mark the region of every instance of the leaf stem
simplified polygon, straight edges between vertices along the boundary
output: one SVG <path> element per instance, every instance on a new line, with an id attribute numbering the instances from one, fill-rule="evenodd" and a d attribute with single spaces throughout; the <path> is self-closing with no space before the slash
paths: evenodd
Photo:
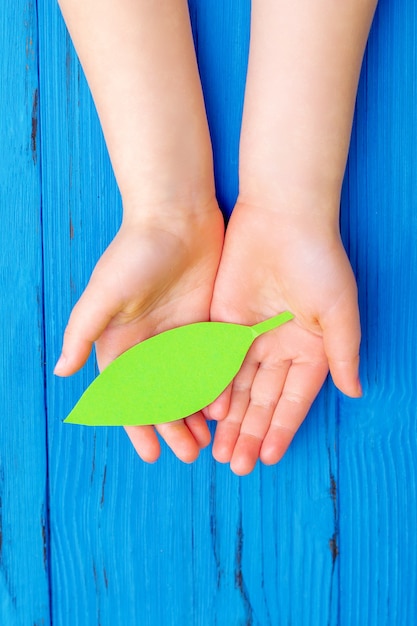
<path id="1" fill-rule="evenodd" d="M 289 321 L 293 319 L 294 315 L 288 311 L 285 311 L 280 314 L 257 324 L 251 327 L 254 332 L 258 336 L 276 328 Z"/>

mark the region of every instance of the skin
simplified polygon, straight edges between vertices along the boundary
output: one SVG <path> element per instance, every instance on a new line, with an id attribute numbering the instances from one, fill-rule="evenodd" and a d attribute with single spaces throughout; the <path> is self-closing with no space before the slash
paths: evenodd
<path id="1" fill-rule="evenodd" d="M 223 246 L 223 223 L 215 200 L 210 142 L 185 0 L 138 0 L 61 0 L 61 7 L 95 99 L 125 210 L 121 230 L 100 260 L 83 295 L 72 312 L 64 338 L 62 357 L 55 368 L 58 375 L 70 375 L 83 365 L 95 341 L 101 369 L 130 346 L 160 331 L 190 322 L 209 319 L 253 324 L 289 308 L 296 320 L 257 339 L 232 385 L 204 413 L 205 417 L 218 420 L 212 454 L 241 476 L 250 472 L 258 460 L 275 464 L 284 454 L 329 371 L 340 391 L 357 398 L 361 393 L 358 372 L 360 329 L 355 280 L 340 239 L 338 223 L 340 191 L 346 160 L 361 61 L 376 2 L 372 0 L 352 0 L 342 3 L 331 0 L 253 0 L 249 65 L 240 150 L 240 191 Z M 193 461 L 210 436 L 202 413 L 176 423 L 163 425 L 157 429 L 181 460 Z M 160 455 L 156 429 L 149 427 L 127 429 L 134 446 L 144 460 L 153 461 Z"/>
<path id="2" fill-rule="evenodd" d="M 103 368 L 129 347 L 161 331 L 192 322 L 208 320 L 214 282 L 224 238 L 224 223 L 215 199 L 211 147 L 193 44 L 186 1 L 108 0 L 104 3 L 96 0 L 62 0 L 60 5 L 92 92 L 123 201 L 123 222 L 114 240 L 99 260 L 87 287 L 72 312 L 65 332 L 61 356 L 55 368 L 56 375 L 69 376 L 83 366 L 95 341 L 99 368 Z M 200 413 L 178 422 L 154 427 L 130 427 L 126 430 L 138 454 L 146 461 L 154 462 L 160 454 L 158 432 L 181 460 L 191 463 L 211 440 L 205 417 Z"/>
<path id="3" fill-rule="evenodd" d="M 329 369 L 337 388 L 351 397 L 361 396 L 361 388 L 358 376 L 360 328 L 355 279 L 341 242 L 338 223 L 341 186 L 346 162 L 356 92 L 362 57 L 375 6 L 375 0 L 355 0 L 345 3 L 331 1 L 254 0 L 252 6 L 251 42 L 240 151 L 240 194 L 228 228 L 211 309 L 212 319 L 253 324 L 288 308 L 295 316 L 295 320 L 260 338 L 255 342 L 234 382 L 205 413 L 218 421 L 212 453 L 219 462 L 228 463 L 237 475 L 250 473 L 258 459 L 269 465 L 281 459 L 322 385 Z"/>

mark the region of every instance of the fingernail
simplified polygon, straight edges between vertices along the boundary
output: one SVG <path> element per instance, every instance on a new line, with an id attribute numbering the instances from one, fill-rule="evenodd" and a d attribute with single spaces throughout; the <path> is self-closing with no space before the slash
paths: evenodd
<path id="1" fill-rule="evenodd" d="M 58 376 L 61 375 L 65 367 L 67 360 L 67 359 L 62 353 L 55 366 L 53 373 Z"/>

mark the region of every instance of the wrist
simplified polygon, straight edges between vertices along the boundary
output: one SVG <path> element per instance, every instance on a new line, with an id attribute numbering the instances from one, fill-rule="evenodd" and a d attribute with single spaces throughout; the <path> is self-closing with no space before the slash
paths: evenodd
<path id="1" fill-rule="evenodd" d="M 159 216 L 181 216 L 185 217 L 202 214 L 213 210 L 213 204 L 217 205 L 215 201 L 215 189 L 211 149 L 209 154 L 192 156 L 179 151 L 176 157 L 157 159 L 154 167 L 149 160 L 146 169 L 139 166 L 134 177 L 130 176 L 123 184 L 119 186 L 122 196 L 124 217 L 132 220 L 155 219 Z"/>
<path id="2" fill-rule="evenodd" d="M 333 232 L 339 233 L 340 194 L 336 191 L 322 190 L 311 188 L 297 187 L 276 189 L 266 188 L 259 189 L 255 181 L 250 187 L 244 186 L 240 189 L 237 205 L 242 206 L 260 216 L 260 219 L 269 220 L 281 224 L 280 230 L 287 228 L 303 231 L 304 230 L 314 232 L 320 231 Z"/>
<path id="3" fill-rule="evenodd" d="M 179 137 L 165 142 L 160 138 L 149 145 L 140 149 L 125 167 L 120 160 L 114 168 L 118 184 L 126 210 L 138 210 L 161 205 L 188 204 L 197 206 L 206 203 L 208 198 L 215 196 L 212 150 L 209 139 L 191 142 L 184 131 L 183 139 Z"/>
<path id="4" fill-rule="evenodd" d="M 122 227 L 130 229 L 158 229 L 186 235 L 198 232 L 202 229 L 210 230 L 210 224 L 224 224 L 222 215 L 217 203 L 213 190 L 200 188 L 200 189 L 182 197 L 177 196 L 165 201 L 151 202 L 144 204 L 131 196 L 123 205 L 123 218 Z M 204 233 L 209 236 L 209 232 Z"/>
<path id="5" fill-rule="evenodd" d="M 298 245 L 301 240 L 313 240 L 329 243 L 340 243 L 339 210 L 339 204 L 312 202 L 310 198 L 307 202 L 296 202 L 282 198 L 271 198 L 259 197 L 255 199 L 248 195 L 240 194 L 231 218 L 239 216 L 250 220 L 255 229 L 254 237 L 257 226 L 262 233 L 267 229 L 279 250 L 283 248 L 288 249 L 288 245 Z"/>

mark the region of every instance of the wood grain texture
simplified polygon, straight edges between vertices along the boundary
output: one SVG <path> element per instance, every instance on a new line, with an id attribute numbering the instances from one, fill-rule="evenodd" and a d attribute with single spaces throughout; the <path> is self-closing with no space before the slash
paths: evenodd
<path id="1" fill-rule="evenodd" d="M 357 112 L 344 196 L 344 229 L 358 277 L 363 327 L 362 372 L 365 394 L 359 403 L 342 399 L 340 405 L 339 483 L 340 491 L 340 624 L 414 624 L 417 614 L 417 572 L 416 507 L 417 446 L 416 432 L 417 398 L 416 350 L 417 340 L 417 262 L 416 251 L 417 229 L 417 128 L 416 123 L 417 97 L 416 85 L 417 69 L 417 8 L 414 2 L 393 3 L 381 0 L 368 46 L 357 103 Z"/>
<path id="2" fill-rule="evenodd" d="M 196 52 L 204 94 L 207 114 L 215 159 L 214 163 L 217 197 L 222 210 L 227 217 L 231 214 L 238 191 L 238 160 L 239 140 L 249 46 L 250 8 L 250 0 L 239 0 L 239 2 L 203 2 L 199 0 L 190 0 L 189 5 L 193 28 Z"/>
<path id="3" fill-rule="evenodd" d="M 0 214 L 1 218 L 0 241 L 0 372 L 0 623 L 5 626 L 49 624 L 48 559 L 48 508 L 46 484 L 47 478 L 44 383 L 42 249 L 38 111 L 39 107 L 36 5 L 18 0 L 13 3 L 2 4 L 0 11 L 0 111 Z"/>
<path id="4" fill-rule="evenodd" d="M 148 468 L 135 457 L 123 431 L 62 426 L 61 421 L 94 373 L 93 363 L 70 381 L 55 380 L 48 374 L 51 523 L 51 568 L 54 624 L 181 624 L 222 625 L 294 623 L 314 624 L 325 615 L 326 623 L 335 623 L 337 600 L 337 569 L 334 564 L 335 510 L 331 487 L 336 469 L 334 419 L 321 409 L 331 401 L 331 394 L 324 394 L 308 425 L 302 431 L 286 461 L 278 468 L 258 468 L 252 476 L 241 480 L 213 462 L 208 449 L 193 467 L 182 466 L 166 448 L 159 463 Z M 71 307 L 81 293 L 96 260 L 116 230 L 120 214 L 120 202 L 88 90 L 57 9 L 43 5 L 40 14 L 44 141 L 42 151 L 48 372 L 58 354 L 61 336 Z M 191 7 L 195 37 L 217 164 L 216 174 L 220 200 L 226 213 L 231 212 L 237 191 L 237 153 L 248 44 L 249 4 L 243 1 L 236 12 L 234 3 L 198 3 Z M 313 609 L 307 598 L 310 593 L 316 597 Z M 294 603 L 291 597 L 306 598 Z"/>
<path id="5" fill-rule="evenodd" d="M 144 465 L 135 455 L 123 430 L 71 426 L 60 423 L 95 373 L 94 360 L 68 381 L 51 376 L 68 315 L 88 280 L 92 268 L 118 228 L 121 214 L 120 200 L 91 96 L 55 2 L 35 4 L 21 1 L 2 5 L 0 25 L 1 144 L 0 173 L 0 256 L 1 316 L 7 323 L 0 324 L 0 625 L 53 624 L 59 626 L 158 626 L 405 625 L 414 624 L 417 613 L 416 397 L 417 289 L 417 9 L 413 0 L 380 1 L 362 72 L 342 203 L 342 232 L 358 280 L 363 330 L 361 371 L 365 394 L 359 402 L 339 396 L 330 383 L 325 387 L 281 465 L 269 468 L 259 466 L 247 478 L 236 478 L 227 467 L 214 463 L 208 448 L 193 466 L 182 465 L 164 446 L 162 459 L 153 466 Z M 237 195 L 238 146 L 249 39 L 250 0 L 190 0 L 190 11 L 215 156 L 217 194 L 224 213 L 229 216 Z M 45 438 L 45 384 L 48 418 Z"/>

